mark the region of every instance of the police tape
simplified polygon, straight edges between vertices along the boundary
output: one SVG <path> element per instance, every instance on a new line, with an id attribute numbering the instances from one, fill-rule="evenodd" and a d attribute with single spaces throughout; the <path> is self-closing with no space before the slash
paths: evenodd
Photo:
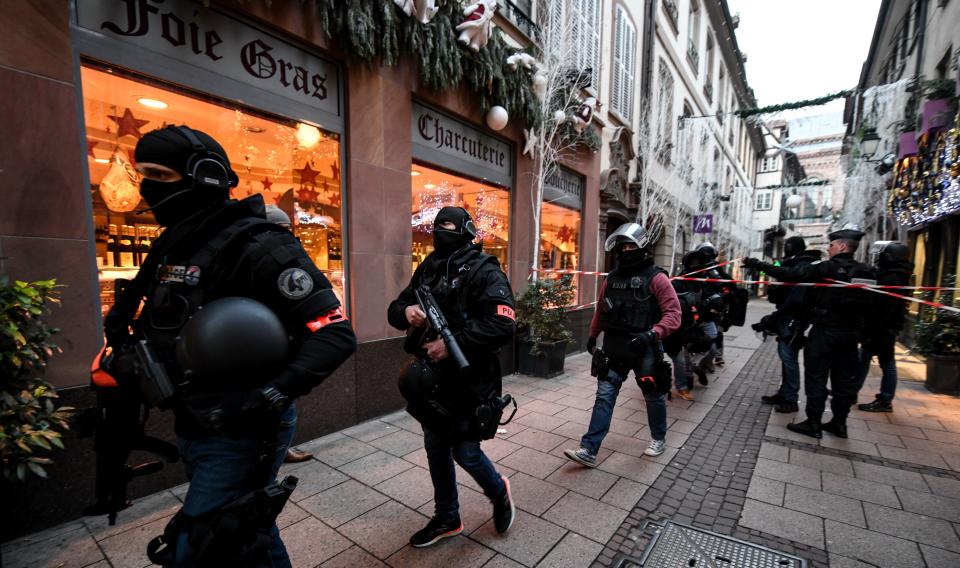
<path id="1" fill-rule="evenodd" d="M 956 287 L 920 286 L 898 285 L 881 285 L 858 283 L 845 283 L 841 281 L 834 281 L 835 283 L 788 282 L 776 281 L 709 278 L 692 278 L 687 275 L 671 277 L 671 280 L 696 281 L 700 282 L 746 284 L 751 285 L 756 284 L 760 285 L 781 286 L 820 287 L 860 287 L 878 289 L 895 289 L 921 291 L 955 291 L 960 290 L 960 288 Z"/>
<path id="2" fill-rule="evenodd" d="M 832 279 L 829 280 L 844 287 L 857 288 L 861 288 L 871 292 L 899 298 L 940 309 L 957 313 L 960 313 L 960 308 L 955 307 L 939 303 L 894 293 L 880 289 L 872 285 L 868 285 L 857 283 L 846 283 Z"/>
<path id="3" fill-rule="evenodd" d="M 537 268 L 532 268 L 532 272 L 540 272 L 552 274 L 569 275 L 578 275 L 607 276 L 609 272 L 591 271 L 584 271 L 572 269 L 559 269 Z M 743 257 L 741 257 L 713 265 L 687 273 L 686 275 L 696 274 L 716 268 L 722 267 L 735 262 L 742 260 Z M 678 277 L 674 277 L 671 279 L 675 279 Z"/>

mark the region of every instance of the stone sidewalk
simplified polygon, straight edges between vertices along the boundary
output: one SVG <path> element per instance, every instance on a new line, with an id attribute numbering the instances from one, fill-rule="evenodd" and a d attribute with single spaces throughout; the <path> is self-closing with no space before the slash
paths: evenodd
<path id="1" fill-rule="evenodd" d="M 960 466 L 960 400 L 928 394 L 918 385 L 902 382 L 894 415 L 854 415 L 849 441 L 796 439 L 781 425 L 796 415 L 776 415 L 758 401 L 759 395 L 774 389 L 780 372 L 772 341 L 762 344 L 748 328 L 733 328 L 725 340 L 726 367 L 712 377 L 708 388 L 696 388 L 694 403 L 676 399 L 668 405 L 668 452 L 657 458 L 641 457 L 648 439 L 643 399 L 632 381 L 625 384 L 596 470 L 586 469 L 563 459 L 562 450 L 576 447 L 589 419 L 595 388 L 585 354 L 567 358 L 565 375 L 547 381 L 516 375 L 505 378 L 505 391 L 516 395 L 521 409 L 503 434 L 483 446 L 500 471 L 509 476 L 519 512 L 515 526 L 503 537 L 493 530 L 490 504 L 465 472 L 457 470 L 465 535 L 426 549 L 411 549 L 406 541 L 432 514 L 432 493 L 419 425 L 401 411 L 301 445 L 317 459 L 283 468 L 301 479 L 298 489 L 280 517 L 281 531 L 295 566 L 482 566 L 486 567 L 615 565 L 623 556 L 638 557 L 649 539 L 638 528 L 645 519 L 673 519 L 803 556 L 814 566 L 960 566 L 958 528 L 960 521 L 960 476 L 949 468 Z M 4 566 L 137 567 L 149 565 L 144 553 L 147 540 L 160 533 L 187 488 L 182 486 L 142 499 L 119 516 L 119 525 L 109 528 L 103 518 L 79 520 L 2 545 Z M 770 310 L 764 302 L 754 302 L 750 310 L 751 322 Z M 861 399 L 870 399 L 875 385 L 870 384 Z"/>

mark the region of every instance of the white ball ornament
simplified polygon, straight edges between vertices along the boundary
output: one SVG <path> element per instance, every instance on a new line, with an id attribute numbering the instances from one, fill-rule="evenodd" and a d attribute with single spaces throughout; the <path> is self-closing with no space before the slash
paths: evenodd
<path id="1" fill-rule="evenodd" d="M 786 207 L 789 209 L 795 209 L 799 208 L 803 201 L 802 196 L 794 194 L 787 197 L 786 202 Z"/>
<path id="2" fill-rule="evenodd" d="M 506 127 L 509 117 L 507 110 L 503 107 L 498 105 L 492 107 L 488 112 L 486 118 L 487 125 L 494 131 L 499 131 Z"/>
<path id="3" fill-rule="evenodd" d="M 562 110 L 557 110 L 554 114 L 554 120 L 558 122 L 562 122 L 566 120 L 568 118 L 567 117 L 566 113 Z"/>

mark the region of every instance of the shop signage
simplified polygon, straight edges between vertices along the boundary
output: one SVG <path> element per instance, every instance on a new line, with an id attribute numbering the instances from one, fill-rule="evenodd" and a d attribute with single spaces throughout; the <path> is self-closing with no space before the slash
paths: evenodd
<path id="1" fill-rule="evenodd" d="M 573 209 L 580 210 L 582 206 L 585 183 L 585 178 L 564 168 L 557 167 L 544 181 L 543 202 L 551 203 Z"/>
<path id="2" fill-rule="evenodd" d="M 713 214 L 705 214 L 703 215 L 693 215 L 693 232 L 696 234 L 709 234 L 713 232 Z"/>
<path id="3" fill-rule="evenodd" d="M 412 125 L 413 157 L 420 159 L 500 185 L 508 187 L 512 186 L 513 164 L 513 150 L 510 144 L 488 135 L 482 131 L 436 110 L 413 102 Z"/>
<path id="4" fill-rule="evenodd" d="M 340 116 L 339 87 L 339 68 L 332 63 L 232 17 L 188 0 L 77 0 L 77 22 L 80 27 L 252 86 L 335 115 Z"/>

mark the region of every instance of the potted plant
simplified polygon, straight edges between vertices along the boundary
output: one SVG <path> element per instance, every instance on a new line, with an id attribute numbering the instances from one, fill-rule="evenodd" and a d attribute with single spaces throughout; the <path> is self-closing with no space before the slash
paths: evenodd
<path id="1" fill-rule="evenodd" d="M 562 374 L 567 343 L 571 340 L 572 334 L 566 325 L 568 319 L 566 307 L 574 301 L 575 294 L 571 277 L 567 275 L 556 278 L 541 279 L 531 284 L 517 300 L 517 321 L 521 328 L 519 362 L 519 373 L 547 378 Z"/>
<path id="2" fill-rule="evenodd" d="M 926 357 L 926 380 L 925 385 L 931 392 L 950 394 L 960 394 L 960 313 L 949 310 L 931 308 L 922 310 L 915 327 L 915 340 L 914 351 Z M 960 306 L 960 302 L 951 301 L 952 291 L 945 291 L 941 296 L 940 304 Z M 944 278 L 944 287 L 952 287 L 954 279 Z"/>
<path id="3" fill-rule="evenodd" d="M 30 474 L 46 478 L 45 466 L 53 462 L 43 454 L 55 448 L 63 448 L 60 431 L 68 429 L 68 421 L 74 408 L 56 406 L 57 395 L 53 386 L 38 377 L 46 367 L 48 360 L 60 348 L 49 342 L 49 338 L 60 330 L 49 327 L 43 320 L 49 306 L 59 304 L 59 294 L 54 280 L 31 282 L 11 281 L 5 276 L 0 276 L 0 382 L 0 470 L 7 481 L 25 481 Z"/>

